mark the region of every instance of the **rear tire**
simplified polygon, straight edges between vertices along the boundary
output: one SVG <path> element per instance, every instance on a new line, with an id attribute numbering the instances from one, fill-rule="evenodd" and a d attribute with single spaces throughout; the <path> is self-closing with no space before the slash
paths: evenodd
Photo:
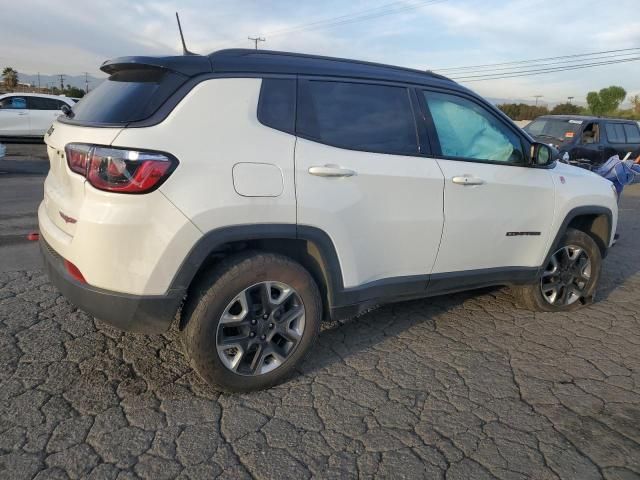
<path id="1" fill-rule="evenodd" d="M 221 390 L 238 392 L 265 389 L 281 382 L 291 374 L 299 362 L 308 354 L 319 332 L 322 315 L 322 304 L 318 288 L 310 274 L 298 263 L 282 255 L 256 252 L 246 252 L 226 259 L 203 275 L 187 300 L 184 311 L 183 344 L 193 367 L 205 381 Z"/>
<path id="2" fill-rule="evenodd" d="M 535 284 L 511 287 L 518 305 L 530 310 L 548 312 L 569 311 L 577 309 L 592 302 L 601 272 L 602 259 L 600 251 L 594 240 L 587 234 L 579 230 L 569 228 L 552 254 Z"/>

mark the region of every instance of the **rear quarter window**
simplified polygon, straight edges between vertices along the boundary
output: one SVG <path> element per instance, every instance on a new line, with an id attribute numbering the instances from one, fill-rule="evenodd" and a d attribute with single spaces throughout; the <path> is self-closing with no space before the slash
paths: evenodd
<path id="1" fill-rule="evenodd" d="M 640 144 L 640 129 L 637 124 L 624 124 L 624 130 L 626 135 L 627 143 L 633 143 Z"/>
<path id="2" fill-rule="evenodd" d="M 73 107 L 73 117 L 69 123 L 108 124 L 123 124 L 147 119 L 186 81 L 188 77 L 158 68 L 124 70 L 114 73 Z"/>
<path id="3" fill-rule="evenodd" d="M 258 108 L 258 118 L 261 123 L 269 127 L 289 133 L 294 135 L 295 129 L 296 87 L 296 83 L 295 79 L 286 79 L 264 78 L 262 83 Z"/>

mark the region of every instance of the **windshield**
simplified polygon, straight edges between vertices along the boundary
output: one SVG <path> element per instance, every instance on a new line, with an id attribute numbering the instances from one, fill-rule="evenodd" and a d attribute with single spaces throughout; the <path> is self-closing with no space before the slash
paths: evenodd
<path id="1" fill-rule="evenodd" d="M 168 97 L 181 85 L 185 82 L 186 77 L 161 69 L 132 69 L 114 73 L 73 107 L 73 118 L 64 120 L 74 123 L 122 124 L 146 119 L 151 116 Z"/>
<path id="2" fill-rule="evenodd" d="M 526 132 L 535 137 L 551 138 L 563 142 L 572 140 L 581 129 L 583 122 L 582 120 L 539 118 L 523 128 Z"/>

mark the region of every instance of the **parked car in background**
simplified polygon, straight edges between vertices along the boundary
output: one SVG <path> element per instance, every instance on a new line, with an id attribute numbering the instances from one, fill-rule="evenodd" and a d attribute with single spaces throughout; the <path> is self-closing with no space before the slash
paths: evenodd
<path id="1" fill-rule="evenodd" d="M 6 138 L 43 137 L 48 128 L 57 117 L 62 114 L 61 110 L 65 104 L 71 108 L 76 104 L 72 99 L 62 96 L 28 93 L 9 93 L 0 96 L 0 138 Z"/>
<path id="2" fill-rule="evenodd" d="M 538 118 L 523 128 L 526 132 L 538 141 L 550 144 L 558 149 L 562 158 L 566 152 L 569 156 L 568 160 L 586 159 L 595 165 L 600 165 L 613 156 L 617 154 L 622 158 L 629 152 L 633 153 L 640 150 L 640 128 L 638 122 L 630 120 L 584 116 L 560 115 L 547 115 Z"/>

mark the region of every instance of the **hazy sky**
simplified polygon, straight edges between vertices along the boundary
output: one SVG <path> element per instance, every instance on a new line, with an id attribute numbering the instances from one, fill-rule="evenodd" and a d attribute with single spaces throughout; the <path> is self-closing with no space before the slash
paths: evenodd
<path id="1" fill-rule="evenodd" d="M 58 0 L 2 0 L 2 20 L 0 30 L 0 66 L 9 65 L 24 73 L 76 74 L 87 71 L 97 76 L 100 63 L 111 57 L 140 54 L 173 54 L 181 50 L 173 12 L 179 10 L 189 49 L 199 53 L 207 53 L 221 48 L 250 46 L 247 35 L 261 34 L 267 38 L 264 48 L 356 58 L 424 69 L 483 64 L 636 47 L 640 47 L 640 0 L 443 0 L 418 8 L 411 7 L 431 0 L 408 0 L 401 2 L 386 0 L 353 1 L 255 0 L 98 0 L 94 1 Z M 622 85 L 629 93 L 640 93 L 640 61 L 617 65 L 536 76 L 470 83 L 469 87 L 489 97 L 530 99 L 537 94 L 545 95 L 543 101 L 557 102 L 570 95 L 582 102 L 588 91 L 614 84 Z M 390 4 L 403 12 L 334 27 L 286 31 L 301 25 Z"/>

